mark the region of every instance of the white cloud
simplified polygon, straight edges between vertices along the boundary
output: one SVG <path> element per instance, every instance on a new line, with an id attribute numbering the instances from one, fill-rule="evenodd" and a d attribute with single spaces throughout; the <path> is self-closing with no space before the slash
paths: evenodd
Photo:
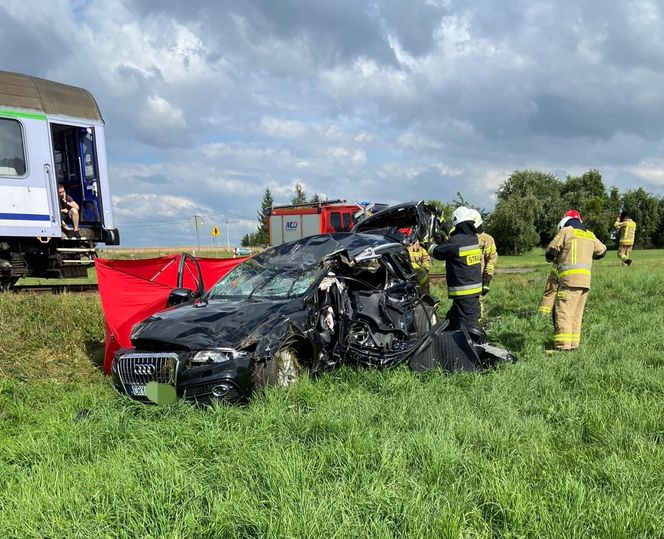
<path id="1" fill-rule="evenodd" d="M 449 0 L 416 0 L 412 3 L 342 0 L 330 8 L 326 3 L 235 2 L 231 9 L 209 0 L 198 2 L 196 10 L 180 2 L 107 2 L 88 0 L 30 2 L 6 0 L 2 7 L 7 18 L 0 37 L 0 66 L 89 88 L 103 109 L 118 216 L 126 221 L 158 211 L 183 223 L 194 210 L 211 217 L 234 214 L 239 223 L 230 232 L 250 231 L 264 189 L 269 186 L 279 203 L 291 200 L 294 181 L 303 182 L 308 193 L 329 193 L 329 197 L 394 202 L 415 198 L 451 199 L 460 190 L 477 204 L 490 208 L 493 190 L 516 167 L 580 173 L 592 167 L 604 172 L 607 185 L 662 187 L 664 180 L 661 142 L 664 138 L 664 24 L 659 2 L 640 0 L 617 2 L 485 2 L 479 7 Z M 150 242 L 151 229 L 128 227 L 123 239 Z"/>
<path id="2" fill-rule="evenodd" d="M 183 111 L 162 97 L 155 95 L 151 95 L 146 98 L 145 108 L 141 116 L 144 127 L 151 129 L 186 128 L 186 122 Z"/>
<path id="3" fill-rule="evenodd" d="M 636 166 L 629 169 L 631 172 L 645 183 L 657 187 L 664 187 L 664 160 L 659 160 L 655 161 L 643 161 Z"/>

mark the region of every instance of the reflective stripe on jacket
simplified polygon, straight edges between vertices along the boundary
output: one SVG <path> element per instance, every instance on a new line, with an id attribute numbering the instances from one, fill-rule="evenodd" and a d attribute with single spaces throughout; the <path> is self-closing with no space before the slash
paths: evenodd
<path id="1" fill-rule="evenodd" d="M 633 220 L 629 219 L 624 220 L 626 221 L 615 221 L 614 226 L 619 232 L 619 245 L 634 245 L 636 224 Z"/>
<path id="2" fill-rule="evenodd" d="M 454 231 L 449 240 L 435 247 L 432 252 L 432 256 L 439 260 L 446 260 L 446 279 L 448 287 L 448 297 L 453 298 L 479 296 L 482 290 L 482 283 L 481 262 L 482 254 L 476 234 Z"/>
<path id="3" fill-rule="evenodd" d="M 481 265 L 482 269 L 482 276 L 486 275 L 493 276 L 495 269 L 495 265 L 497 261 L 498 257 L 497 251 L 494 239 L 493 237 L 485 232 L 478 235 L 478 241 L 482 254 L 482 261 Z"/>
<path id="4" fill-rule="evenodd" d="M 562 229 L 550 243 L 548 248 L 558 250 L 558 255 L 555 261 L 559 286 L 574 288 L 590 288 L 593 256 L 601 256 L 606 250 L 606 246 L 594 236 L 592 232 L 567 226 Z"/>
<path id="5" fill-rule="evenodd" d="M 431 261 L 430 256 L 426 250 L 422 246 L 418 244 L 419 245 L 412 245 L 408 248 L 411 264 L 415 270 L 424 270 L 428 271 L 431 266 Z"/>

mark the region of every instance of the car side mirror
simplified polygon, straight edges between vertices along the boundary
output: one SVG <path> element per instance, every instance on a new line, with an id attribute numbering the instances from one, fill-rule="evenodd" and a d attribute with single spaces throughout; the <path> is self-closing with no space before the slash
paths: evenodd
<path id="1" fill-rule="evenodd" d="M 188 302 L 194 300 L 194 295 L 193 291 L 187 288 L 174 288 L 170 293 L 167 300 L 167 306 L 173 306 Z"/>

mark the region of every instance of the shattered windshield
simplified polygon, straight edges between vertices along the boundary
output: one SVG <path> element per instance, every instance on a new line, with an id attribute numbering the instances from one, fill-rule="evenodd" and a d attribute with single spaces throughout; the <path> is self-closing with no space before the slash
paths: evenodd
<path id="1" fill-rule="evenodd" d="M 247 297 L 281 299 L 288 299 L 297 297 L 305 293 L 313 283 L 320 271 L 318 267 L 306 269 L 286 268 L 279 266 L 272 266 L 266 267 L 252 259 L 239 265 L 226 275 L 210 290 L 209 299 L 218 299 L 228 297 Z"/>

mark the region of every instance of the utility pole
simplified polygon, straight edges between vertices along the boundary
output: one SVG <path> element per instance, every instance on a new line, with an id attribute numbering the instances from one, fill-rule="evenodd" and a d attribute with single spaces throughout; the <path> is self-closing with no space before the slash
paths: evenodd
<path id="1" fill-rule="evenodd" d="M 198 251 L 200 252 L 200 247 L 199 228 L 199 219 L 202 226 L 203 222 L 203 217 L 199 215 L 194 215 L 194 224 L 196 232 L 197 242 Z"/>
<path id="2" fill-rule="evenodd" d="M 226 232 L 227 248 L 227 252 L 230 252 L 229 232 L 229 226 L 230 220 L 227 216 L 225 220 L 226 226 Z"/>

